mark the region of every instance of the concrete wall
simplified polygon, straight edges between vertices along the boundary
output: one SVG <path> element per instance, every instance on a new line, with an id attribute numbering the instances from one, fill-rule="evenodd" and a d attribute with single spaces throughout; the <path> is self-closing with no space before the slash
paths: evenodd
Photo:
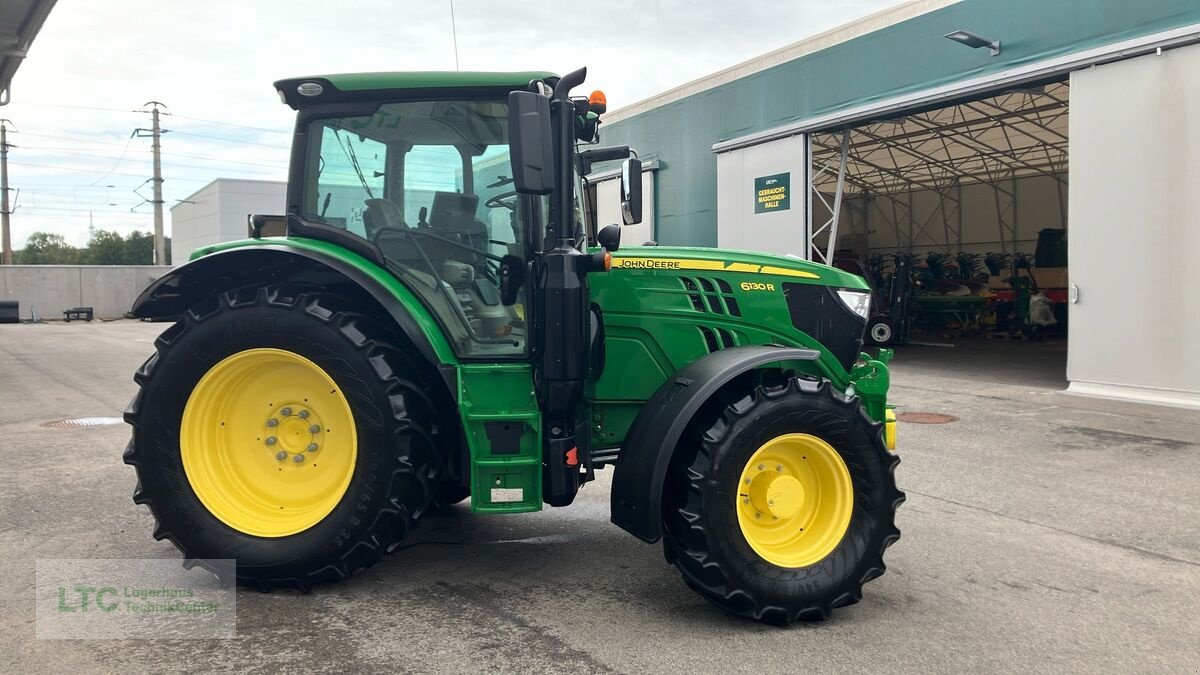
<path id="1" fill-rule="evenodd" d="M 1200 110 L 1200 46 L 1189 46 L 1075 72 L 1071 78 L 1070 158 L 1072 235 L 1069 240 L 1072 284 L 1077 287 L 1076 302 L 1069 305 L 1069 345 L 1067 373 L 1071 392 L 1200 407 L 1200 352 L 1197 348 L 1200 320 L 1195 294 L 1200 282 L 1200 134 L 1196 133 Z"/>
<path id="2" fill-rule="evenodd" d="M 153 281 L 172 268 L 168 266 L 78 266 L 30 265 L 30 266 L 0 266 L 0 299 L 19 301 L 21 319 L 29 319 L 34 309 L 42 319 L 61 319 L 63 310 L 83 306 L 93 306 L 96 318 L 120 318 L 128 311 L 138 294 Z"/>

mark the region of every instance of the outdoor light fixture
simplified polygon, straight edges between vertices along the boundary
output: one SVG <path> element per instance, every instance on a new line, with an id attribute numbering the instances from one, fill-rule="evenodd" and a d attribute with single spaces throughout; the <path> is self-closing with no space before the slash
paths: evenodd
<path id="1" fill-rule="evenodd" d="M 946 34 L 944 37 L 951 40 L 972 48 L 988 47 L 991 56 L 996 56 L 1000 54 L 1001 42 L 998 40 L 989 40 L 969 31 L 959 29 Z"/>

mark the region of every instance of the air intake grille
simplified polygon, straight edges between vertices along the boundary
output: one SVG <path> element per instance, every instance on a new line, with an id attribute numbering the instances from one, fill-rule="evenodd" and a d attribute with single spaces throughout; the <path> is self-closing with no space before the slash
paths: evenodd
<path id="1" fill-rule="evenodd" d="M 698 326 L 698 329 L 704 340 L 707 349 L 710 353 L 723 349 L 738 346 L 733 332 L 721 327 Z"/>
<path id="2" fill-rule="evenodd" d="M 693 309 L 699 312 L 728 315 L 737 317 L 741 316 L 740 309 L 730 284 L 722 279 L 717 279 L 680 277 L 681 282 L 689 297 Z"/>

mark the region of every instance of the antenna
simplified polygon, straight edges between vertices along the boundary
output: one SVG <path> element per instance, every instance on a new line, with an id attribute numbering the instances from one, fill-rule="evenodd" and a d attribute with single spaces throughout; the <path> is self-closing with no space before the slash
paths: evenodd
<path id="1" fill-rule="evenodd" d="M 456 24 L 454 6 L 454 0 L 449 0 L 450 11 L 451 15 L 452 31 L 455 60 L 455 66 L 456 72 L 460 71 L 456 28 Z"/>

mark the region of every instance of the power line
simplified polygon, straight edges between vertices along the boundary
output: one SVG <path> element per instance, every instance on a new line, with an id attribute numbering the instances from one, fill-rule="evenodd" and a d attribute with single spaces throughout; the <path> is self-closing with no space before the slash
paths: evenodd
<path id="1" fill-rule="evenodd" d="M 67 172 L 89 174 L 97 174 L 102 172 L 93 170 L 81 169 L 74 167 L 66 167 L 53 165 L 18 162 L 8 162 L 12 165 L 18 165 L 39 168 L 54 169 Z M 172 178 L 171 181 L 188 182 L 196 182 L 205 183 L 212 182 L 213 179 Z M 112 172 L 106 175 L 144 178 L 144 174 L 139 174 Z M 223 176 L 227 178 L 242 178 L 252 180 L 263 180 L 263 178 L 256 176 Z M 184 166 L 184 168 L 191 168 L 201 170 L 211 170 L 211 167 L 204 167 Z"/>
<path id="2" fill-rule="evenodd" d="M 112 148 L 105 147 L 101 148 L 71 147 L 59 147 L 21 144 L 21 149 L 45 152 L 68 154 L 81 154 L 97 152 L 112 152 Z M 112 158 L 120 155 L 110 154 L 107 158 Z M 137 150 L 136 152 L 149 152 L 147 151 Z M 114 149 L 119 146 L 113 146 Z M 87 154 L 86 156 L 95 156 Z"/>
<path id="3" fill-rule="evenodd" d="M 267 133 L 290 135 L 292 131 L 252 126 L 224 121 L 163 112 L 162 115 L 168 115 L 180 119 L 228 127 L 239 128 Z M 72 104 L 40 103 L 32 102 L 21 102 L 21 105 L 105 112 L 122 113 L 132 113 L 143 112 L 137 110 L 113 108 Z"/>
<path id="4" fill-rule="evenodd" d="M 48 103 L 26 102 L 22 101 L 20 105 L 24 105 L 40 107 L 46 107 L 106 112 L 129 113 L 140 112 L 134 110 L 81 105 L 73 104 L 60 104 Z"/>
<path id="5" fill-rule="evenodd" d="M 265 163 L 244 161 L 242 160 L 214 159 L 201 155 L 186 153 L 173 152 L 172 156 L 184 157 L 208 161 L 216 163 L 246 165 L 280 169 L 284 169 L 288 168 L 288 162 Z"/>
<path id="6" fill-rule="evenodd" d="M 21 137 L 28 136 L 32 136 L 40 138 L 48 138 L 58 140 L 87 143 L 93 145 L 102 146 L 110 148 L 119 148 L 124 147 L 119 143 L 106 143 L 94 140 L 90 138 L 75 136 L 67 136 L 46 134 L 34 132 L 25 131 L 20 133 Z"/>
<path id="7" fill-rule="evenodd" d="M 449 3 L 451 18 L 453 43 L 455 59 L 455 68 L 456 72 L 460 70 L 456 23 L 454 7 L 454 0 L 449 0 Z"/>
<path id="8" fill-rule="evenodd" d="M 43 211 L 66 212 L 88 212 L 105 213 L 126 214 L 130 213 L 128 209 L 90 208 L 43 207 L 24 205 L 21 212 L 30 211 Z"/>
<path id="9" fill-rule="evenodd" d="M 269 163 L 251 162 L 239 160 L 220 159 L 191 153 L 172 152 L 170 157 L 184 157 L 219 164 L 233 164 L 255 166 L 277 169 L 287 169 L 287 163 L 283 162 Z M 107 149 L 100 148 L 92 149 L 82 148 L 78 149 L 22 145 L 21 147 L 28 150 L 34 150 L 56 154 L 76 155 L 101 159 L 107 158 L 87 153 L 94 152 L 107 152 Z M 153 151 L 146 149 L 133 149 L 134 153 L 149 153 Z M 112 159 L 113 155 L 106 157 Z M 204 167 L 190 167 L 194 168 L 206 168 Z"/>
<path id="10" fill-rule="evenodd" d="M 220 121 L 174 114 L 175 119 L 180 119 L 230 127 L 239 128 L 267 133 L 271 133 L 291 135 L 292 131 L 274 129 L 252 126 Z"/>
<path id="11" fill-rule="evenodd" d="M 290 150 L 290 147 L 286 146 L 276 145 L 244 140 L 209 135 L 177 130 L 172 130 L 172 133 L 226 142 L 253 145 L 284 150 Z"/>
<path id="12" fill-rule="evenodd" d="M 92 186 L 96 185 L 109 176 L 117 169 L 124 160 L 132 141 L 136 135 L 136 133 L 130 136 L 127 140 L 120 156 L 109 170 L 105 174 L 93 181 Z"/>
<path id="13" fill-rule="evenodd" d="M 91 218 L 91 215 L 94 210 L 86 210 L 88 213 L 64 213 L 44 214 L 44 218 L 52 218 L 56 220 L 70 218 Z M 121 214 L 130 215 L 130 212 L 126 211 L 111 211 L 106 214 Z"/>

